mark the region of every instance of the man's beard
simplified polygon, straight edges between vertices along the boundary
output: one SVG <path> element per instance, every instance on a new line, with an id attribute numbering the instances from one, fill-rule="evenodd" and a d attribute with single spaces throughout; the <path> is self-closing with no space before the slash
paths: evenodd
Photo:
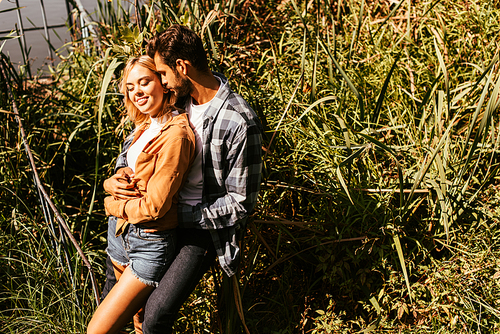
<path id="1" fill-rule="evenodd" d="M 191 94 L 193 90 L 193 87 L 191 82 L 186 78 L 182 78 L 179 74 L 180 73 L 176 72 L 176 77 L 178 81 L 177 85 L 170 88 L 174 93 L 177 99 L 185 97 Z"/>

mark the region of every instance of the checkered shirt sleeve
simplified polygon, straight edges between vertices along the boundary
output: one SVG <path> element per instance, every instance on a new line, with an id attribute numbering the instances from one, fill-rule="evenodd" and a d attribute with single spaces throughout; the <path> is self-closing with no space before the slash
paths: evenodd
<path id="1" fill-rule="evenodd" d="M 125 140 L 123 144 L 123 147 L 121 152 L 117 158 L 115 166 L 115 173 L 121 168 L 128 167 L 127 158 L 127 152 L 133 140 L 133 136 L 129 135 Z"/>

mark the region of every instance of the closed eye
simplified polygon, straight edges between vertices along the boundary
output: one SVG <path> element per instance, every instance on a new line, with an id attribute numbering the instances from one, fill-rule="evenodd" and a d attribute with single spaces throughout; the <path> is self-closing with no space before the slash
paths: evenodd
<path id="1" fill-rule="evenodd" d="M 151 81 L 152 80 L 143 79 L 142 81 L 141 79 L 140 85 L 144 87 L 148 85 Z"/>

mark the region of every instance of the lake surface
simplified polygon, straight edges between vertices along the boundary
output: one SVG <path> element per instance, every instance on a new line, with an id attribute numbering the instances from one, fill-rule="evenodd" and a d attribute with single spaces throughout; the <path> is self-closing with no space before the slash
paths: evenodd
<path id="1" fill-rule="evenodd" d="M 51 63 L 44 30 L 25 31 L 26 43 L 29 49 L 29 57 L 32 70 L 35 74 L 37 69 L 42 68 L 47 69 L 46 65 Z M 19 7 L 24 7 L 20 11 L 24 29 L 35 27 L 43 27 L 43 18 L 40 4 L 40 0 L 18 0 Z M 43 0 L 47 21 L 47 25 L 56 25 L 65 24 L 68 17 L 65 0 Z M 16 8 L 16 0 L 0 0 L 0 28 L 0 32 L 4 32 L 0 36 L 6 36 L 8 31 L 14 30 L 17 23 L 19 27 L 17 11 L 10 11 L 3 14 L 1 11 L 11 8 Z M 61 52 L 62 55 L 68 55 L 64 45 L 71 40 L 67 26 L 59 28 L 49 29 L 49 38 L 52 45 Z M 10 56 L 12 62 L 20 65 L 24 63 L 21 51 L 19 39 L 5 41 L 2 52 Z M 88 12 L 94 19 L 99 0 L 80 0 Z M 53 53 L 54 60 L 57 64 L 58 57 Z"/>

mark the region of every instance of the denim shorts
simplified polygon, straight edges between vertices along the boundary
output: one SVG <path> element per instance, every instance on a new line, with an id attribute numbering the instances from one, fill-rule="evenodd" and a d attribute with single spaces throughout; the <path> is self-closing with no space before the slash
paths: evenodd
<path id="1" fill-rule="evenodd" d="M 156 287 L 175 257 L 176 237 L 176 230 L 173 229 L 151 233 L 145 231 L 141 224 L 130 224 L 124 233 L 117 237 L 115 237 L 117 218 L 111 215 L 108 220 L 108 246 L 106 250 L 111 259 L 118 264 L 124 266 L 130 266 L 132 273 L 144 284 Z"/>

